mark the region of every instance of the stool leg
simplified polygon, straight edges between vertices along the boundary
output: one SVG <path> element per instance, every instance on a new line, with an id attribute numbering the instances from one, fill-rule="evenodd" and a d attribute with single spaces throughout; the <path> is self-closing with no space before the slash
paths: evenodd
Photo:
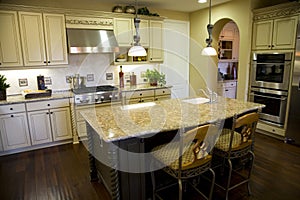
<path id="1" fill-rule="evenodd" d="M 255 156 L 255 154 L 251 151 L 249 152 L 252 158 L 251 157 L 251 162 L 249 168 L 250 166 L 248 177 L 247 187 L 248 191 L 248 195 L 250 196 L 251 194 L 250 181 L 250 177 L 252 172 Z"/>
<path id="2" fill-rule="evenodd" d="M 211 172 L 212 176 L 212 180 L 211 187 L 209 195 L 209 198 L 207 199 L 211 200 L 212 199 L 213 189 L 214 191 L 215 177 L 215 173 L 210 167 L 209 170 Z"/>
<path id="3" fill-rule="evenodd" d="M 181 178 L 178 178 L 178 182 L 179 192 L 179 200 L 182 200 L 182 193 L 183 187 L 182 186 L 182 182 Z"/>
<path id="4" fill-rule="evenodd" d="M 226 200 L 228 200 L 229 190 L 230 185 L 231 181 L 232 169 L 232 163 L 230 159 L 227 159 L 229 167 L 228 180 L 226 187 Z"/>
<path id="5" fill-rule="evenodd" d="M 155 178 L 155 173 L 153 165 L 154 165 L 153 160 L 150 165 L 151 167 L 151 174 L 152 188 L 152 199 L 155 200 L 156 187 Z"/>

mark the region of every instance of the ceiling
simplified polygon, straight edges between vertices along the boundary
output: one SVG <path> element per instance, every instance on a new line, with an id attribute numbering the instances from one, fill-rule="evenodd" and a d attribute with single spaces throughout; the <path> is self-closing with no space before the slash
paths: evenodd
<path id="1" fill-rule="evenodd" d="M 208 1 L 207 3 L 202 4 L 198 3 L 198 0 L 182 0 L 178 1 L 174 0 L 137 0 L 137 7 L 149 7 L 162 9 L 169 10 L 185 12 L 191 12 L 205 8 L 209 6 L 209 0 Z M 135 5 L 135 0 L 101 0 L 101 2 L 112 3 L 112 4 L 121 5 Z M 212 6 L 215 5 L 227 2 L 232 0 L 212 0 Z"/>

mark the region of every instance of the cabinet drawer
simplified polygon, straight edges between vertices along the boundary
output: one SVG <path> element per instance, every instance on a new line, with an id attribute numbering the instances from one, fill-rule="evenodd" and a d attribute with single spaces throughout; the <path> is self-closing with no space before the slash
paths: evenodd
<path id="1" fill-rule="evenodd" d="M 167 88 L 162 88 L 164 89 L 156 89 L 155 92 L 155 96 L 166 95 L 170 95 L 171 94 L 171 90 Z"/>
<path id="2" fill-rule="evenodd" d="M 25 112 L 25 104 L 21 103 L 23 104 L 16 104 L 4 105 L 0 106 L 0 114 L 7 114 L 21 112 Z"/>
<path id="3" fill-rule="evenodd" d="M 27 109 L 29 111 L 36 110 L 49 109 L 61 107 L 68 107 L 69 105 L 69 99 L 65 98 L 67 99 L 62 99 L 52 100 L 42 101 L 26 103 Z"/>
<path id="4" fill-rule="evenodd" d="M 129 100 L 126 101 L 126 104 L 135 104 L 140 103 L 153 102 L 154 101 L 154 97 L 149 97 L 145 98 L 133 98 Z"/>
<path id="5" fill-rule="evenodd" d="M 134 98 L 138 98 L 145 97 L 154 96 L 154 90 L 142 90 L 144 91 L 140 91 L 126 92 L 125 95 L 126 99 Z"/>

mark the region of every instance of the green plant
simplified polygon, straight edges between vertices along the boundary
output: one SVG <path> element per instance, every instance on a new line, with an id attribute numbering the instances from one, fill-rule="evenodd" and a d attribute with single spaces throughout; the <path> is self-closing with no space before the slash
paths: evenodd
<path id="1" fill-rule="evenodd" d="M 165 78 L 165 74 L 161 73 L 160 73 L 155 69 L 153 70 L 147 69 L 145 75 L 145 77 L 149 80 L 150 84 L 150 85 L 154 83 L 158 83 L 162 85 L 165 85 L 166 83 Z"/>
<path id="2" fill-rule="evenodd" d="M 7 80 L 5 76 L 0 74 L 0 90 L 5 90 L 10 87 L 10 84 L 7 84 L 6 81 Z"/>

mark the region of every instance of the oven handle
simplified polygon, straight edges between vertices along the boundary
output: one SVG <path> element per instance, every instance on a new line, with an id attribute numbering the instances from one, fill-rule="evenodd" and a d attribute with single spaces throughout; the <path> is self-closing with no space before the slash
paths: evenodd
<path id="1" fill-rule="evenodd" d="M 262 97 L 269 98 L 283 101 L 286 101 L 288 99 L 286 97 L 282 97 L 280 98 L 268 96 L 256 94 L 254 93 L 252 93 L 249 95 Z"/>

